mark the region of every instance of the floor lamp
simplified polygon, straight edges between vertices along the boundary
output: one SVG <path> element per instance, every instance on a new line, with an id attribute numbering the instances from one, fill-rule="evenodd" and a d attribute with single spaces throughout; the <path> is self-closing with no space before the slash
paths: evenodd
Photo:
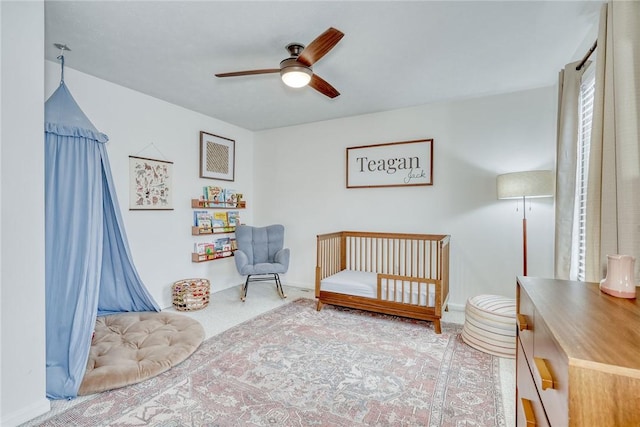
<path id="1" fill-rule="evenodd" d="M 545 170 L 539 170 L 535 171 L 528 171 L 503 174 L 497 177 L 497 191 L 498 199 L 522 199 L 523 203 L 523 217 L 522 221 L 523 233 L 523 275 L 527 276 L 527 237 L 526 214 L 526 208 L 525 204 L 527 198 L 553 197 L 555 188 L 553 171 Z"/>

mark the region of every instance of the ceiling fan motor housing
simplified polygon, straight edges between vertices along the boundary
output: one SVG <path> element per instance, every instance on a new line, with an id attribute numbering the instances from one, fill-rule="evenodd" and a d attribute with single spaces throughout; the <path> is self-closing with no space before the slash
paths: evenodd
<path id="1" fill-rule="evenodd" d="M 298 57 L 304 49 L 305 47 L 303 44 L 296 42 L 289 44 L 285 47 L 292 57 Z"/>

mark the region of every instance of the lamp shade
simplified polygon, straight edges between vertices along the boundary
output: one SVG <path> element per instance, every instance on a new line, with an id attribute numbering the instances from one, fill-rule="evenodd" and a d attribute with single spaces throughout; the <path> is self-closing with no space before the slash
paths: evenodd
<path id="1" fill-rule="evenodd" d="M 295 88 L 299 88 L 307 85 L 310 81 L 311 77 L 309 73 L 303 69 L 299 70 L 288 70 L 281 73 L 281 77 L 284 83 L 288 86 Z"/>
<path id="2" fill-rule="evenodd" d="M 536 171 L 528 171 L 503 174 L 497 177 L 497 193 L 498 199 L 509 199 L 526 197 L 530 198 L 537 197 L 553 197 L 555 190 L 554 176 L 553 171 L 547 170 L 538 170 Z"/>
<path id="3" fill-rule="evenodd" d="M 289 58 L 282 61 L 280 65 L 281 67 L 281 78 L 286 85 L 295 88 L 299 88 L 305 86 L 311 81 L 312 71 L 310 68 L 299 62 L 294 58 Z"/>

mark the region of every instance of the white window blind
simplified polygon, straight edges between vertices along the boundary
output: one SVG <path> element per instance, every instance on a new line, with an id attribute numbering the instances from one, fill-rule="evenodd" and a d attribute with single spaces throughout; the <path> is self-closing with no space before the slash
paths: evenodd
<path id="1" fill-rule="evenodd" d="M 585 281 L 586 263 L 586 212 L 589 157 L 592 124 L 595 87 L 595 65 L 593 62 L 583 74 L 580 88 L 579 111 L 580 120 L 579 123 L 578 135 L 576 195 L 575 212 L 575 218 L 574 249 L 577 260 L 577 280 Z"/>

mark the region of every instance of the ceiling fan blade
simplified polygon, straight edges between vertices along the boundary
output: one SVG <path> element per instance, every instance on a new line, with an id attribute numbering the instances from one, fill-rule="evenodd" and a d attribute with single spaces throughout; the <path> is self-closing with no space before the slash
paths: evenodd
<path id="1" fill-rule="evenodd" d="M 275 69 L 262 69 L 232 72 L 215 74 L 216 77 L 230 77 L 241 76 L 252 75 L 263 74 L 280 73 L 280 69 L 279 68 Z"/>
<path id="2" fill-rule="evenodd" d="M 320 59 L 327 53 L 341 40 L 344 35 L 342 32 L 332 27 L 331 27 L 315 39 L 301 52 L 297 59 L 300 62 L 308 66 L 311 66 Z"/>
<path id="3" fill-rule="evenodd" d="M 308 85 L 309 86 L 326 96 L 332 98 L 339 96 L 340 94 L 335 88 L 323 79 L 317 75 L 313 74 L 310 81 Z"/>

